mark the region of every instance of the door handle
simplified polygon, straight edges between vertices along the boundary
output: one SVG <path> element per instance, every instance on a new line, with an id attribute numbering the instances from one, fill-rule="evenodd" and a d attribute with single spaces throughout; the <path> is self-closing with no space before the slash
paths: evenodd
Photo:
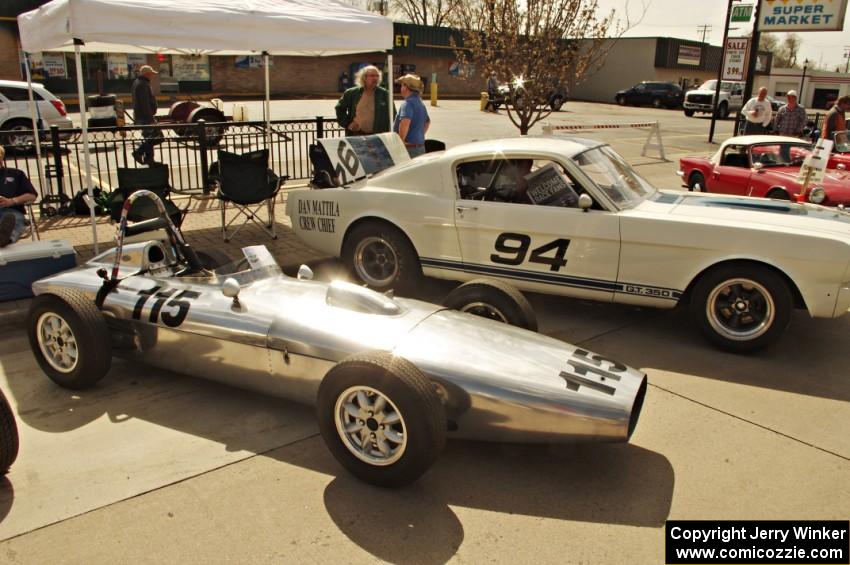
<path id="1" fill-rule="evenodd" d="M 456 209 L 458 213 L 462 214 L 466 211 L 477 211 L 479 207 L 475 206 L 458 205 L 457 204 Z"/>

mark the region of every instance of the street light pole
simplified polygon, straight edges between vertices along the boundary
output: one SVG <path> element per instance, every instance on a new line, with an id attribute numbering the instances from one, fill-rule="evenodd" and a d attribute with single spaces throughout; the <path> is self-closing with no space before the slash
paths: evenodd
<path id="1" fill-rule="evenodd" d="M 731 14 L 733 3 L 738 0 L 729 0 L 724 27 L 724 31 L 721 52 L 721 59 L 719 63 L 715 92 L 713 97 L 711 121 L 708 142 L 712 143 L 715 130 L 718 102 L 722 77 L 723 68 L 725 60 L 725 54 L 728 37 Z"/>
<path id="2" fill-rule="evenodd" d="M 803 91 L 807 68 L 808 63 L 808 59 L 805 59 L 803 69 L 800 85 L 800 89 L 799 98 L 800 104 L 805 102 Z"/>

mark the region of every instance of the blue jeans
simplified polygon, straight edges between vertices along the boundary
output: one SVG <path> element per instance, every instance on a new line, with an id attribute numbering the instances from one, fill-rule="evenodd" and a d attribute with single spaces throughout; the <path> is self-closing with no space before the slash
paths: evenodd
<path id="1" fill-rule="evenodd" d="M 413 158 L 417 157 L 417 156 L 425 154 L 425 149 L 424 145 L 419 145 L 421 146 L 411 147 L 409 146 L 406 148 L 410 157 Z"/>
<path id="2" fill-rule="evenodd" d="M 11 234 L 10 243 L 13 243 L 17 241 L 25 229 L 25 216 L 19 210 L 8 208 L 0 208 L 0 217 L 7 215 L 12 215 L 15 219 L 15 226 Z"/>

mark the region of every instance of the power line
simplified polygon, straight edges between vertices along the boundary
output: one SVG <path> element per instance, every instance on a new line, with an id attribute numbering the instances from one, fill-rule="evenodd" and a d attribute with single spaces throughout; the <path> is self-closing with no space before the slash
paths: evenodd
<path id="1" fill-rule="evenodd" d="M 697 34 L 701 33 L 702 35 L 702 42 L 705 43 L 705 39 L 708 32 L 712 31 L 712 26 L 710 25 L 699 25 L 701 26 L 697 26 Z"/>

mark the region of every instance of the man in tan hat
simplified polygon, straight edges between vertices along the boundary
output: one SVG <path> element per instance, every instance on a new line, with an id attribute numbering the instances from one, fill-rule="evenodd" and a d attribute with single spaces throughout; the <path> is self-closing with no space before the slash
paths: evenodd
<path id="1" fill-rule="evenodd" d="M 157 102 L 152 90 L 150 81 L 158 72 L 148 65 L 144 65 L 139 68 L 139 74 L 131 88 L 133 102 L 134 118 L 135 124 L 141 125 L 156 124 L 155 116 L 157 109 Z M 149 165 L 154 162 L 154 146 L 162 143 L 163 135 L 160 130 L 153 128 L 142 128 L 143 141 L 132 153 L 135 160 L 141 164 Z"/>
<path id="2" fill-rule="evenodd" d="M 425 135 L 430 125 L 430 119 L 420 96 L 423 86 L 421 79 L 417 76 L 412 74 L 407 74 L 394 81 L 401 84 L 401 94 L 404 99 L 395 118 L 393 126 L 393 131 L 399 134 L 407 149 L 410 156 L 415 157 L 425 153 L 424 145 Z"/>
<path id="3" fill-rule="evenodd" d="M 803 137 L 803 131 L 807 120 L 805 108 L 797 103 L 798 96 L 796 90 L 790 90 L 785 93 L 787 103 L 779 108 L 774 119 L 773 128 L 777 134 L 786 136 Z"/>

